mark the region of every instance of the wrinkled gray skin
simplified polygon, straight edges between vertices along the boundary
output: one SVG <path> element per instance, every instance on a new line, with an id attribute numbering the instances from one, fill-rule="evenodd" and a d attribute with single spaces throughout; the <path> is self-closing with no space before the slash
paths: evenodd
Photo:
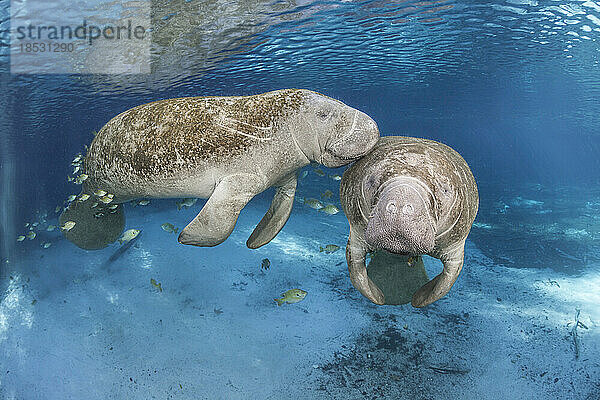
<path id="1" fill-rule="evenodd" d="M 376 123 L 365 114 L 327 96 L 309 90 L 285 89 L 252 96 L 226 97 L 202 97 L 171 99 L 145 104 L 121 113 L 106 124 L 95 137 L 85 158 L 85 172 L 89 175 L 82 192 L 91 194 L 99 188 L 115 195 L 113 203 L 120 203 L 137 198 L 209 198 L 200 212 L 182 231 L 178 239 L 181 244 L 200 246 L 215 246 L 224 241 L 232 231 L 242 208 L 256 195 L 272 186 L 277 188 L 270 208 L 247 241 L 247 247 L 256 248 L 267 243 L 280 231 L 290 215 L 297 183 L 297 170 L 313 161 L 333 168 L 347 164 L 362 156 L 376 144 L 379 134 Z"/>
<path id="2" fill-rule="evenodd" d="M 443 271 L 413 294 L 412 303 L 413 307 L 424 307 L 446 295 L 456 280 L 463 266 L 465 242 L 478 210 L 478 192 L 475 180 L 467 164 L 459 154 L 449 147 L 434 141 L 409 137 L 391 136 L 381 138 L 376 146 L 366 155 L 346 170 L 341 180 L 340 195 L 342 207 L 350 223 L 350 232 L 346 253 L 351 282 L 363 295 L 376 304 L 384 304 L 385 300 L 382 292 L 367 275 L 365 257 L 367 253 L 379 249 L 399 254 L 412 255 L 426 254 L 441 260 L 443 264 Z"/>

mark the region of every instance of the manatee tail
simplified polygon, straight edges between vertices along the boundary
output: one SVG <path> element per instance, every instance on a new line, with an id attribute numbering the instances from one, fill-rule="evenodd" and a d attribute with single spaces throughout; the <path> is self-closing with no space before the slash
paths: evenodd
<path id="1" fill-rule="evenodd" d="M 125 217 L 122 205 L 119 205 L 115 212 L 107 212 L 97 217 L 100 207 L 96 208 L 92 208 L 93 201 L 86 201 L 82 202 L 72 202 L 63 212 L 59 218 L 60 226 L 64 226 L 65 222 L 72 221 L 76 224 L 68 231 L 62 229 L 62 234 L 70 241 L 79 247 L 86 250 L 93 250 L 102 249 L 117 240 L 123 231 L 125 224 Z"/>

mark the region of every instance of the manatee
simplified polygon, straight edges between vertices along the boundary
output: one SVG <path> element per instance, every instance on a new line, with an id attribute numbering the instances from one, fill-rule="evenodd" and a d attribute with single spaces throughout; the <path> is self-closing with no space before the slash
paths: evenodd
<path id="1" fill-rule="evenodd" d="M 365 262 L 366 253 L 380 249 L 397 254 L 415 256 L 426 254 L 441 260 L 443 264 L 443 271 L 415 292 L 411 302 L 414 307 L 424 307 L 446 295 L 456 280 L 463 266 L 465 242 L 477 212 L 479 200 L 477 186 L 472 173 L 464 159 L 455 151 L 446 145 L 430 140 L 397 136 L 381 137 L 372 150 L 346 170 L 341 180 L 340 193 L 341 205 L 351 225 L 346 252 L 350 277 L 353 284 L 363 295 L 376 304 L 385 304 L 385 298 L 379 287 L 368 277 Z"/>
<path id="2" fill-rule="evenodd" d="M 100 189 L 114 195 L 112 205 L 138 198 L 209 198 L 199 213 L 181 232 L 178 239 L 181 244 L 200 246 L 214 246 L 223 242 L 233 230 L 240 211 L 256 195 L 275 185 L 276 191 L 270 207 L 247 241 L 248 248 L 257 248 L 267 243 L 282 229 L 290 214 L 297 184 L 297 171 L 313 161 L 333 168 L 345 165 L 363 156 L 378 142 L 379 132 L 376 124 L 369 116 L 334 99 L 310 90 L 284 89 L 251 96 L 175 98 L 144 104 L 128 110 L 111 119 L 95 136 L 85 157 L 84 172 L 89 176 L 83 185 L 83 192 L 91 194 Z M 65 211 L 76 223 L 78 215 L 70 208 Z"/>

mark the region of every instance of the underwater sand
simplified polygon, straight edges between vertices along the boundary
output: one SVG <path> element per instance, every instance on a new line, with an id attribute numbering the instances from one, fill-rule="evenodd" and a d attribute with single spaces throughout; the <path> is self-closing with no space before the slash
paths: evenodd
<path id="1" fill-rule="evenodd" d="M 126 205 L 127 228 L 142 228 L 139 238 L 125 247 L 115 244 L 101 251 L 84 252 L 64 239 L 59 232 L 40 232 L 35 240 L 17 243 L 18 258 L 9 265 L 11 279 L 0 305 L 0 399 L 284 399 L 600 399 L 600 264 L 597 258 L 587 256 L 585 265 L 568 273 L 568 268 L 539 267 L 535 251 L 528 252 L 532 265 L 526 265 L 526 251 L 511 256 L 511 236 L 496 242 L 484 233 L 503 224 L 510 226 L 510 214 L 494 212 L 487 199 L 514 199 L 514 194 L 484 192 L 481 199 L 484 207 L 467 243 L 465 268 L 448 296 L 422 310 L 404 306 L 374 306 L 353 289 L 347 274 L 344 251 L 348 228 L 343 212 L 330 217 L 295 201 L 292 216 L 281 233 L 269 244 L 255 251 L 245 248 L 245 241 L 266 210 L 270 200 L 268 192 L 254 199 L 244 210 L 230 239 L 215 248 L 198 248 L 177 244 L 177 235 L 164 232 L 159 225 L 167 221 L 182 229 L 201 208 L 204 201 L 178 212 L 174 200 L 153 201 L 146 207 Z M 301 180 L 298 197 L 317 197 L 328 187 L 337 197 L 337 182 L 311 174 L 310 180 Z M 293 287 L 309 292 L 303 301 L 278 307 L 272 298 Z M 438 260 L 423 257 L 430 278 L 442 267 Z M 540 205 L 516 201 L 509 207 L 510 213 Z M 578 308 L 581 325 L 576 329 L 579 353 L 576 359 L 573 329 Z M 319 253 L 319 247 L 332 243 L 342 247 L 333 254 Z M 268 271 L 261 271 L 261 259 L 268 257 L 272 263 Z M 150 284 L 151 277 L 162 284 L 162 293 Z M 580 237 L 578 243 L 590 251 L 590 243 Z M 53 243 L 47 250 L 39 247 L 45 240 Z M 598 225 L 587 229 L 597 235 Z M 531 228 L 521 236 L 531 238 Z M 485 244 L 485 254 L 476 244 Z"/>

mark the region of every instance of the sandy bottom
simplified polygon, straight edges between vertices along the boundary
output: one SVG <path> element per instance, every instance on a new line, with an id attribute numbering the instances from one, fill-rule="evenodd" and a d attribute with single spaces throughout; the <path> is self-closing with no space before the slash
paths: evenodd
<path id="1" fill-rule="evenodd" d="M 178 212 L 174 200 L 154 201 L 146 207 L 127 207 L 127 228 L 142 228 L 141 236 L 124 248 L 115 244 L 101 251 L 87 252 L 74 247 L 57 232 L 40 232 L 35 240 L 18 243 L 18 258 L 9 264 L 11 278 L 0 302 L 0 399 L 376 399 L 600 399 L 600 264 L 591 261 L 577 276 L 548 268 L 508 267 L 485 255 L 469 240 L 464 271 L 448 296 L 423 310 L 405 306 L 374 306 L 359 294 L 348 280 L 344 251 L 348 226 L 343 213 L 330 216 L 296 202 L 290 222 L 273 242 L 256 251 L 245 248 L 245 240 L 268 207 L 268 195 L 261 195 L 246 207 L 231 238 L 216 248 L 195 248 L 177 244 L 176 235 L 164 232 L 159 225 L 168 221 L 181 229 L 200 209 L 204 201 Z M 303 288 L 309 295 L 301 302 L 278 307 L 272 299 L 290 288 Z M 425 266 L 431 278 L 440 270 L 439 261 L 425 257 Z M 319 245 L 336 244 L 342 248 L 330 255 L 319 251 Z M 309 185 L 301 186 L 299 198 L 310 195 Z M 262 258 L 270 258 L 270 269 L 261 271 Z M 151 277 L 162 284 L 162 293 L 150 284 Z M 39 246 L 44 240 L 53 243 L 47 250 Z M 580 324 L 574 329 L 578 309 Z"/>

